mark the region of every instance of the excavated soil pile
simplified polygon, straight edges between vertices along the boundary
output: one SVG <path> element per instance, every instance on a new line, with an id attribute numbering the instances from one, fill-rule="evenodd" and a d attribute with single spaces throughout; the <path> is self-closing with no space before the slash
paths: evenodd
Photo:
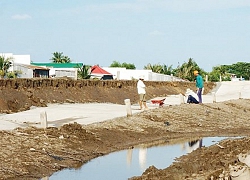
<path id="1" fill-rule="evenodd" d="M 108 81 L 86 80 L 58 79 L 0 79 L 0 112 L 5 113 L 9 113 L 27 110 L 32 106 L 38 106 L 43 107 L 50 103 L 81 103 L 96 102 L 103 103 L 107 102 L 119 104 L 124 104 L 124 99 L 129 98 L 132 103 L 136 103 L 138 99 L 137 91 L 136 87 L 137 81 Z M 147 89 L 147 100 L 157 96 L 163 96 L 182 93 L 185 93 L 186 89 L 189 88 L 195 90 L 195 84 L 190 82 L 145 82 Z M 205 83 L 205 93 L 209 92 L 215 85 L 214 83 Z"/>
<path id="2" fill-rule="evenodd" d="M 133 147 L 141 143 L 145 144 L 160 141 L 167 142 L 171 144 L 204 137 L 221 136 L 245 137 L 240 139 L 226 140 L 220 143 L 220 146 L 204 147 L 198 149 L 187 155 L 180 157 L 177 162 L 165 169 L 158 169 L 153 166 L 149 167 L 140 177 L 130 177 L 130 179 L 136 180 L 169 179 L 173 180 L 192 179 L 209 179 L 212 175 L 216 180 L 223 171 L 227 172 L 229 164 L 239 163 L 237 156 L 238 154 L 248 152 L 250 148 L 249 144 L 250 116 L 250 100 L 243 100 L 241 99 L 218 103 L 198 105 L 194 104 L 184 104 L 176 106 L 170 106 L 141 112 L 130 117 L 124 117 L 98 123 L 82 126 L 76 123 L 64 125 L 58 128 L 39 129 L 34 127 L 29 127 L 24 129 L 18 128 L 12 131 L 0 131 L 1 138 L 0 141 L 0 179 L 17 180 L 22 179 L 33 180 L 48 176 L 54 172 L 64 168 L 76 168 L 96 157 L 112 152 Z M 3 112 L 11 113 L 28 109 L 32 106 L 46 106 L 47 103 L 82 102 L 109 102 L 123 104 L 124 98 L 130 98 L 132 102 L 137 102 L 136 81 L 75 81 L 66 79 L 58 80 L 41 80 L 1 80 L 0 110 Z M 160 82 L 146 82 L 148 95 L 149 98 L 171 94 L 185 93 L 187 88 L 195 89 L 194 83 L 180 82 L 158 83 Z M 207 93 L 214 87 L 214 83 L 208 83 L 205 88 Z"/>

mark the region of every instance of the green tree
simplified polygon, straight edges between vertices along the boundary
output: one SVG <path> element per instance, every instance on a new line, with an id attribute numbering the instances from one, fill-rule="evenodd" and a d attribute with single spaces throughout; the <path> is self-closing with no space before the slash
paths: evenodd
<path id="1" fill-rule="evenodd" d="M 120 62 L 116 61 L 113 61 L 111 65 L 109 66 L 112 67 L 121 67 L 122 66 Z"/>
<path id="2" fill-rule="evenodd" d="M 89 65 L 78 66 L 80 65 L 77 66 L 78 70 L 78 78 L 81 79 L 90 79 L 91 75 L 90 70 L 91 66 Z"/>
<path id="3" fill-rule="evenodd" d="M 63 63 L 70 63 L 71 61 L 71 60 L 68 56 L 64 56 L 63 59 Z"/>
<path id="4" fill-rule="evenodd" d="M 244 62 L 237 62 L 236 64 L 228 65 L 221 65 L 213 67 L 213 69 L 211 73 L 209 73 L 209 81 L 218 81 L 220 80 L 220 76 L 222 77 L 222 81 L 227 81 L 231 80 L 231 76 L 232 74 L 237 76 L 238 78 L 241 77 L 246 78 L 244 79 L 249 79 L 250 75 L 250 63 Z"/>
<path id="5" fill-rule="evenodd" d="M 136 69 L 136 66 L 135 65 L 130 63 L 124 63 L 126 62 L 122 63 L 122 65 L 121 66 L 126 68 L 127 69 Z"/>
<path id="6" fill-rule="evenodd" d="M 153 64 L 153 65 L 149 63 L 145 66 L 144 67 L 143 69 L 146 70 L 152 70 L 152 72 L 158 73 L 162 73 L 162 65 L 158 64 Z"/>
<path id="7" fill-rule="evenodd" d="M 211 72 L 209 73 L 208 80 L 212 82 L 219 82 L 220 80 L 220 76 L 223 74 L 225 74 L 224 70 L 221 70 L 223 69 L 219 66 L 214 66 L 216 67 L 213 67 Z"/>
<path id="8" fill-rule="evenodd" d="M 71 61 L 69 57 L 68 56 L 64 56 L 63 53 L 63 52 L 56 52 L 52 53 L 53 55 L 53 57 L 51 59 L 53 63 L 70 63 Z"/>
<path id="9" fill-rule="evenodd" d="M 12 66 L 13 62 L 13 57 L 9 57 L 7 58 L 4 56 L 0 56 L 0 74 L 1 78 L 5 76 L 7 73 L 9 68 Z"/>
<path id="10" fill-rule="evenodd" d="M 11 72 L 7 72 L 6 74 L 7 78 L 16 78 L 23 73 L 20 71 L 13 71 Z"/>
<path id="11" fill-rule="evenodd" d="M 168 66 L 164 64 L 162 67 L 162 74 L 170 75 L 174 73 L 174 69 L 173 69 L 172 65 Z"/>
<path id="12" fill-rule="evenodd" d="M 153 64 L 153 65 L 149 63 L 145 66 L 144 65 L 144 69 L 147 70 L 152 70 L 152 72 L 163 74 L 169 75 L 173 74 L 173 70 L 172 65 L 170 66 L 168 66 L 164 64 L 162 65 L 158 63 L 159 64 Z"/>
<path id="13" fill-rule="evenodd" d="M 125 62 L 121 64 L 121 63 L 117 61 L 113 61 L 111 65 L 108 67 L 122 67 L 128 69 L 136 69 L 136 66 L 133 64 L 129 63 L 125 63 Z"/>
<path id="14" fill-rule="evenodd" d="M 191 58 L 190 59 L 189 57 L 188 62 L 184 62 L 180 67 L 179 65 L 175 71 L 175 75 L 179 77 L 179 78 L 186 79 L 190 81 L 192 81 L 196 78 L 195 77 L 193 73 L 194 70 L 198 70 L 201 75 L 204 76 L 206 74 L 204 70 L 201 69 L 195 61 Z"/>
<path id="15" fill-rule="evenodd" d="M 250 75 L 250 63 L 244 62 L 238 62 L 235 64 L 229 65 L 225 65 L 226 71 L 229 73 L 234 74 L 238 77 L 242 77 L 241 76 L 246 79 L 249 79 Z"/>
<path id="16" fill-rule="evenodd" d="M 209 76 L 208 80 L 213 82 L 217 82 L 220 81 L 220 76 L 222 81 L 229 81 L 230 79 L 230 73 L 227 72 L 228 67 L 226 66 L 228 65 L 220 65 L 218 66 L 213 67 L 212 72 L 210 72 L 208 78 Z"/>

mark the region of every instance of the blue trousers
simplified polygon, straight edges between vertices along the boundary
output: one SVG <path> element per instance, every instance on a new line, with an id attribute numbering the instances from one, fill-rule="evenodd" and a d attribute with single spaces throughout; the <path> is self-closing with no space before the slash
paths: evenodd
<path id="1" fill-rule="evenodd" d="M 199 98 L 199 103 L 202 103 L 202 88 L 199 88 L 197 92 L 198 100 Z"/>

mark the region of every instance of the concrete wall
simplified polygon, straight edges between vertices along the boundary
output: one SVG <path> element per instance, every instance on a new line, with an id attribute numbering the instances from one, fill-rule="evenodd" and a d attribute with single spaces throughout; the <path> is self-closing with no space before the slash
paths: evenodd
<path id="1" fill-rule="evenodd" d="M 216 96 L 216 102 L 220 102 L 232 99 L 237 99 L 241 98 L 246 99 L 250 99 L 250 91 L 249 93 L 250 87 L 250 81 L 222 81 L 224 82 L 219 82 L 217 83 L 219 87 L 215 94 Z"/>
<path id="2" fill-rule="evenodd" d="M 19 75 L 18 78 L 33 78 L 33 69 L 29 69 L 29 68 L 20 64 L 14 64 L 13 66 L 13 70 L 16 71 L 17 71 L 21 72 L 22 73 L 17 75 Z"/>
<path id="3" fill-rule="evenodd" d="M 177 77 L 152 72 L 152 70 L 132 70 L 124 68 L 101 67 L 105 70 L 113 74 L 114 78 L 114 79 L 121 80 L 128 80 L 139 79 L 139 76 L 144 76 L 145 80 L 148 81 L 183 81 L 183 80 Z"/>
<path id="4" fill-rule="evenodd" d="M 79 69 L 75 68 L 51 68 L 49 73 L 51 74 L 49 75 L 55 75 L 56 78 L 63 77 L 67 77 L 75 79 L 77 79 L 77 70 Z"/>

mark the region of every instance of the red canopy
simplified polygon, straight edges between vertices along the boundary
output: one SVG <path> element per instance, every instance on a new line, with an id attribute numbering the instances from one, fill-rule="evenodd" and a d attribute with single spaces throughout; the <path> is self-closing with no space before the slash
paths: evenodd
<path id="1" fill-rule="evenodd" d="M 97 65 L 95 65 L 91 67 L 91 74 L 95 74 L 106 75 L 112 75 L 112 74 L 103 69 Z"/>

